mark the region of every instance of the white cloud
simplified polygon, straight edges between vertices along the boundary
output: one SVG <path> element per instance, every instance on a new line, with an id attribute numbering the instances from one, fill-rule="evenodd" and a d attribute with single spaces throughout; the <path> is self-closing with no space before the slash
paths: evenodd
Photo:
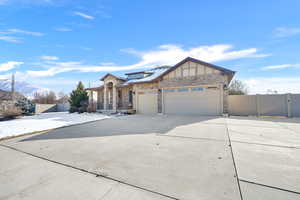
<path id="1" fill-rule="evenodd" d="M 252 78 L 241 80 L 245 83 L 246 83 L 249 89 L 250 94 L 266 94 L 268 90 L 276 91 L 279 93 L 300 93 L 300 77 L 258 77 L 256 78 Z"/>
<path id="2" fill-rule="evenodd" d="M 39 37 L 44 35 L 43 33 L 37 32 L 28 31 L 19 29 L 8 29 L 7 32 L 8 34 L 12 33 L 10 34 L 22 34 L 26 35 L 37 36 Z"/>
<path id="3" fill-rule="evenodd" d="M 81 17 L 87 19 L 92 20 L 95 18 L 93 16 L 80 12 L 73 12 L 73 14 Z"/>
<path id="4" fill-rule="evenodd" d="M 39 36 L 37 37 L 43 36 L 43 33 L 38 32 L 34 32 L 18 29 L 8 29 L 8 30 L 0 32 L 0 40 L 8 42 L 16 43 L 20 43 L 21 42 L 21 38 L 14 36 L 15 35 L 20 34 L 24 35 Z"/>
<path id="5" fill-rule="evenodd" d="M 300 34 L 300 28 L 298 27 L 293 28 L 283 27 L 278 27 L 280 28 L 276 28 L 274 31 L 274 36 L 277 37 L 287 37 L 296 35 Z"/>
<path id="6" fill-rule="evenodd" d="M 47 68 L 46 70 L 31 70 L 27 72 L 32 76 L 53 76 L 59 73 L 72 71 L 87 72 L 106 72 L 123 71 L 136 69 L 153 67 L 159 65 L 173 65 L 185 58 L 189 56 L 198 59 L 208 62 L 214 62 L 219 61 L 236 59 L 243 58 L 263 57 L 269 55 L 263 54 L 258 54 L 256 48 L 252 48 L 240 50 L 230 50 L 233 48 L 231 45 L 227 45 L 221 44 L 223 45 L 201 46 L 193 48 L 185 49 L 180 46 L 176 45 L 160 45 L 157 49 L 148 51 L 138 51 L 131 49 L 122 50 L 128 53 L 133 54 L 139 57 L 140 61 L 134 64 L 128 65 L 117 65 L 113 63 L 103 63 L 99 65 L 92 65 L 86 64 L 82 62 L 60 62 L 42 63 L 40 67 Z"/>
<path id="7" fill-rule="evenodd" d="M 13 69 L 18 66 L 24 64 L 23 62 L 11 61 L 8 62 L 0 64 L 0 72 L 8 71 Z"/>
<path id="8" fill-rule="evenodd" d="M 20 43 L 21 41 L 21 39 L 17 37 L 11 36 L 1 36 L 0 34 L 0 40 L 13 43 Z"/>
<path id="9" fill-rule="evenodd" d="M 53 61 L 54 60 L 58 60 L 59 58 L 55 56 L 41 56 L 40 58 L 43 60 L 49 60 Z"/>
<path id="10" fill-rule="evenodd" d="M 71 32 L 72 30 L 72 29 L 65 27 L 58 27 L 56 28 L 53 29 L 60 32 Z"/>
<path id="11" fill-rule="evenodd" d="M 300 67 L 300 65 L 298 64 L 284 64 L 280 65 L 274 65 L 262 67 L 261 70 L 265 71 L 268 70 L 282 69 L 291 68 L 296 68 Z"/>

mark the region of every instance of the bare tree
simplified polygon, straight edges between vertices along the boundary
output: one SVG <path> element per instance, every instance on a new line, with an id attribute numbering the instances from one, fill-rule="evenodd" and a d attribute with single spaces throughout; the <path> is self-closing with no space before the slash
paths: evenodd
<path id="1" fill-rule="evenodd" d="M 50 92 L 36 93 L 34 95 L 33 103 L 46 104 L 54 104 L 58 101 L 57 100 L 55 92 L 51 91 Z"/>
<path id="2" fill-rule="evenodd" d="M 59 92 L 58 95 L 57 103 L 59 103 L 64 104 L 69 102 L 69 96 L 66 94 L 62 92 Z"/>
<path id="3" fill-rule="evenodd" d="M 229 86 L 229 95 L 244 95 L 248 93 L 248 88 L 246 84 L 239 80 L 233 80 Z"/>

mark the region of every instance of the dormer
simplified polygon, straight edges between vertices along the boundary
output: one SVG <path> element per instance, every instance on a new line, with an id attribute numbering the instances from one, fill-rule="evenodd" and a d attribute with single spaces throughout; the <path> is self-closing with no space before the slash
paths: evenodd
<path id="1" fill-rule="evenodd" d="M 141 79 L 149 76 L 153 73 L 149 72 L 142 71 L 140 72 L 136 72 L 124 74 L 126 75 L 128 80 L 139 79 Z"/>

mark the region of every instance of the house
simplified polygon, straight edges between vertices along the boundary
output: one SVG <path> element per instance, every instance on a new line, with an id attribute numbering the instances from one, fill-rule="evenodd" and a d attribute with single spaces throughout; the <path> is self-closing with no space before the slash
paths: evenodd
<path id="1" fill-rule="evenodd" d="M 88 88 L 90 99 L 90 105 L 96 106 L 98 111 L 126 112 L 127 110 L 134 109 L 137 113 L 146 114 L 162 113 L 167 114 L 186 114 L 209 115 L 220 115 L 227 112 L 227 100 L 228 94 L 227 87 L 236 72 L 208 63 L 189 57 L 185 59 L 173 66 L 163 66 L 154 68 L 150 70 L 131 73 L 127 73 L 125 77 L 120 77 L 109 73 L 102 77 L 103 85 L 95 88 Z"/>

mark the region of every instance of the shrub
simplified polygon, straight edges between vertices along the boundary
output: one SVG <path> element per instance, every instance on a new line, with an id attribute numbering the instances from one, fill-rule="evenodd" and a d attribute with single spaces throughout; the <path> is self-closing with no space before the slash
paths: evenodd
<path id="1" fill-rule="evenodd" d="M 24 114 L 29 114 L 34 113 L 35 109 L 35 107 L 33 103 L 29 100 L 25 98 L 21 98 L 23 99 L 19 99 L 15 104 L 15 106 L 19 108 L 22 112 Z"/>
<path id="2" fill-rule="evenodd" d="M 17 117 L 22 115 L 22 110 L 20 108 L 16 107 L 11 107 L 6 109 L 5 109 L 3 113 L 1 114 L 5 117 L 3 118 L 13 119 L 17 118 Z"/>
<path id="3" fill-rule="evenodd" d="M 69 110 L 70 113 L 78 112 L 78 108 L 73 106 L 71 106 Z"/>

